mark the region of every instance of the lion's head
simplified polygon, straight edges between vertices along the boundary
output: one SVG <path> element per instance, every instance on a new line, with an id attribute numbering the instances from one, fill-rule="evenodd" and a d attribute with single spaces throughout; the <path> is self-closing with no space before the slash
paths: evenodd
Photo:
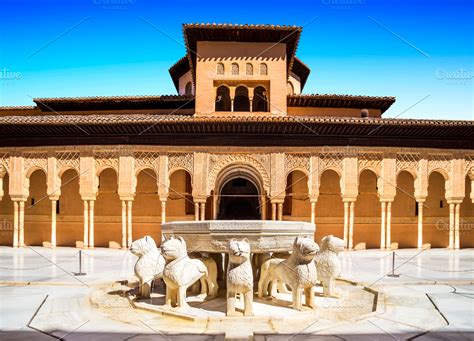
<path id="1" fill-rule="evenodd" d="M 234 262 L 243 262 L 249 259 L 250 257 L 250 245 L 248 240 L 249 239 L 245 238 L 241 241 L 234 238 L 229 242 L 229 251 L 230 259 Z"/>
<path id="2" fill-rule="evenodd" d="M 143 237 L 143 238 L 133 241 L 130 248 L 131 253 L 137 256 L 141 256 L 152 251 L 156 251 L 157 247 L 155 242 L 152 237 L 148 236 Z"/>
<path id="3" fill-rule="evenodd" d="M 187 255 L 187 247 L 185 242 L 183 238 L 181 237 L 177 238 L 171 237 L 172 238 L 166 241 L 162 244 L 162 254 L 167 260 L 171 260 L 183 257 Z"/>
<path id="4" fill-rule="evenodd" d="M 294 255 L 299 261 L 303 261 L 308 262 L 312 261 L 319 249 L 318 243 L 317 245 L 312 238 L 304 237 L 297 237 L 294 241 L 293 246 L 293 250 L 292 255 Z"/>
<path id="5" fill-rule="evenodd" d="M 332 235 L 328 235 L 328 236 L 323 237 L 321 241 L 321 250 L 324 251 L 328 250 L 336 253 L 336 254 L 344 250 L 345 246 L 345 244 L 343 240 L 339 238 Z"/>

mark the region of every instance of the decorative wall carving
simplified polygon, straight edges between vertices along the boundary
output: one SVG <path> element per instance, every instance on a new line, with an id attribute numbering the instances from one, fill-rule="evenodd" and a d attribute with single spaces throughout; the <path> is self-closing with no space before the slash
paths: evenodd
<path id="1" fill-rule="evenodd" d="M 6 172 L 9 173 L 9 154 L 7 153 L 0 153 L 0 175 L 3 176 L 5 171 Z"/>
<path id="2" fill-rule="evenodd" d="M 418 169 L 420 157 L 421 156 L 417 153 L 397 153 L 396 165 L 397 173 L 398 174 L 401 170 L 406 170 L 415 175 L 418 173 Z"/>
<path id="3" fill-rule="evenodd" d="M 193 178 L 194 161 L 194 157 L 193 153 L 171 153 L 169 154 L 168 155 L 168 165 L 170 172 L 171 172 L 176 169 L 184 169 L 189 172 L 189 173 Z"/>
<path id="4" fill-rule="evenodd" d="M 373 171 L 378 175 L 380 175 L 383 156 L 381 153 L 359 153 L 358 155 L 358 159 L 359 173 L 366 169 L 369 169 Z"/>
<path id="5" fill-rule="evenodd" d="M 287 175 L 294 170 L 298 169 L 299 170 L 304 170 L 308 176 L 309 172 L 310 174 L 310 155 L 308 154 L 285 154 L 285 174 Z"/>
<path id="6" fill-rule="evenodd" d="M 323 153 L 319 155 L 319 176 L 322 176 L 321 175 L 325 170 L 330 169 L 336 170 L 341 175 L 343 170 L 342 161 L 344 157 L 344 153 L 342 152 L 337 152 L 335 153 Z"/>
<path id="7" fill-rule="evenodd" d="M 133 153 L 134 159 L 134 165 L 135 169 L 137 172 L 147 168 L 152 169 L 157 173 L 155 174 L 159 174 L 159 153 L 155 152 L 147 151 L 138 151 Z"/>
<path id="8" fill-rule="evenodd" d="M 24 161 L 24 168 L 25 174 L 29 177 L 33 171 L 35 169 L 39 169 L 43 170 L 46 175 L 47 173 L 47 160 L 48 156 L 47 152 L 41 152 L 33 153 L 35 152 L 31 152 L 27 153 L 23 153 Z"/>
<path id="9" fill-rule="evenodd" d="M 65 170 L 69 169 L 73 169 L 77 171 L 79 175 L 80 161 L 80 153 L 76 151 L 67 151 L 65 152 L 58 152 L 56 153 L 57 165 L 56 164 L 58 175 L 62 174 Z"/>
<path id="10" fill-rule="evenodd" d="M 428 174 L 435 170 L 441 170 L 443 174 L 444 175 L 448 177 L 450 172 L 451 155 L 445 154 L 430 154 L 428 157 Z"/>
<path id="11" fill-rule="evenodd" d="M 466 155 L 466 175 L 469 175 L 470 179 L 473 180 L 474 180 L 474 155 Z"/>
<path id="12" fill-rule="evenodd" d="M 117 173 L 118 175 L 119 167 L 118 152 L 111 150 L 109 151 L 96 151 L 94 154 L 95 162 L 97 173 L 98 174 L 103 170 L 106 168 L 110 168 L 114 169 Z"/>

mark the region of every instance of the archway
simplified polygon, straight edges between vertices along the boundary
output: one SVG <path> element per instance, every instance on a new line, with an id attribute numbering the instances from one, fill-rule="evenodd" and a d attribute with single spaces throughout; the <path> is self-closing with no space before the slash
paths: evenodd
<path id="1" fill-rule="evenodd" d="M 268 104 L 267 93 L 265 88 L 261 86 L 257 86 L 254 90 L 254 94 L 252 104 L 252 111 L 255 112 L 267 112 L 268 110 Z"/>
<path id="2" fill-rule="evenodd" d="M 133 240 L 141 238 L 147 235 L 151 236 L 157 242 L 161 240 L 161 229 L 157 228 L 161 219 L 161 203 L 159 199 L 158 192 L 157 177 L 156 172 L 152 169 L 143 169 L 136 175 L 136 185 L 135 196 L 132 208 L 133 230 Z"/>
<path id="3" fill-rule="evenodd" d="M 43 242 L 51 240 L 51 203 L 47 194 L 47 178 L 45 172 L 39 169 L 33 172 L 29 177 L 29 195 L 25 205 L 24 239 L 26 245 L 43 245 Z"/>
<path id="4" fill-rule="evenodd" d="M 399 248 L 417 248 L 417 225 L 418 227 L 417 220 L 417 203 L 414 197 L 414 179 L 411 173 L 407 171 L 403 171 L 398 174 L 396 185 L 396 194 L 392 206 L 391 237 L 391 241 L 399 243 Z"/>
<path id="5" fill-rule="evenodd" d="M 360 172 L 359 179 L 358 196 L 355 205 L 354 237 L 353 238 L 355 247 L 360 243 L 366 243 L 366 248 L 380 248 L 380 241 L 381 237 L 380 230 L 381 205 L 378 197 L 377 176 L 373 171 L 367 169 Z"/>
<path id="6" fill-rule="evenodd" d="M 195 208 L 192 193 L 192 182 L 191 175 L 185 170 L 179 169 L 171 172 L 169 183 L 169 194 L 166 207 L 166 213 L 167 221 L 186 220 L 191 220 L 195 213 Z"/>
<path id="7" fill-rule="evenodd" d="M 465 195 L 462 203 L 460 209 L 460 248 L 470 248 L 474 247 L 474 232 L 472 228 L 474 225 L 474 204 L 471 198 L 471 181 L 468 175 L 465 178 Z"/>
<path id="8" fill-rule="evenodd" d="M 57 223 L 57 246 L 76 246 L 77 242 L 83 241 L 83 203 L 79 189 L 79 175 L 77 171 L 73 169 L 67 169 L 61 176 L 61 194 L 57 203 L 56 211 Z"/>
<path id="9" fill-rule="evenodd" d="M 257 220 L 261 219 L 259 196 L 258 190 L 254 183 L 242 177 L 236 177 L 227 181 L 222 188 L 220 192 L 218 214 L 217 218 L 220 220 Z"/>
<path id="10" fill-rule="evenodd" d="M 283 206 L 283 210 L 284 220 L 288 220 L 311 221 L 311 205 L 309 200 L 308 179 L 307 175 L 301 171 L 296 170 L 289 173 L 287 177 L 285 198 Z"/>
<path id="11" fill-rule="evenodd" d="M 250 111 L 250 103 L 248 94 L 248 90 L 245 86 L 240 86 L 236 88 L 234 102 L 234 106 L 233 111 L 238 112 L 243 112 Z"/>
<path id="12" fill-rule="evenodd" d="M 225 86 L 219 86 L 221 87 L 217 88 L 215 104 L 215 111 L 231 111 L 231 107 L 230 92 L 229 88 Z"/>
<path id="13" fill-rule="evenodd" d="M 449 206 L 446 201 L 445 194 L 445 179 L 441 173 L 435 171 L 429 175 L 428 186 L 428 195 L 425 202 L 424 211 L 423 243 L 430 243 L 432 248 L 443 248 L 448 247 L 449 241 Z"/>
<path id="14" fill-rule="evenodd" d="M 3 196 L 0 200 L 0 224 L 1 228 L 0 239 L 0 245 L 5 245 L 12 246 L 13 240 L 13 215 L 14 209 L 13 202 L 10 197 L 9 190 L 9 177 L 8 173 L 3 176 Z"/>

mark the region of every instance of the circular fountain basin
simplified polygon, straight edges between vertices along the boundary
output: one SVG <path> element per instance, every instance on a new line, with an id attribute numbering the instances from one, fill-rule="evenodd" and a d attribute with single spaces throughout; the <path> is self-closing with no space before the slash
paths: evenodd
<path id="1" fill-rule="evenodd" d="M 218 253 L 227 252 L 229 241 L 233 238 L 240 239 L 247 238 L 250 244 L 252 253 L 283 252 L 290 251 L 295 238 L 299 236 L 307 236 L 313 238 L 315 231 L 315 224 L 297 221 L 246 220 L 210 220 L 208 221 L 179 221 L 166 223 L 162 224 L 162 233 L 166 238 L 175 237 L 181 237 L 186 241 L 188 252 L 201 252 Z"/>

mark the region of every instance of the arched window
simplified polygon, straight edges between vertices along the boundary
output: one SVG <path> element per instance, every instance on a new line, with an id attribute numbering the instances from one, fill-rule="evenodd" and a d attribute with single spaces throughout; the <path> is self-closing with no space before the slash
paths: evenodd
<path id="1" fill-rule="evenodd" d="M 193 83 L 189 82 L 187 84 L 186 82 L 185 91 L 185 95 L 192 95 L 192 84 Z"/>
<path id="2" fill-rule="evenodd" d="M 231 106 L 230 93 L 229 89 L 225 86 L 220 86 L 217 90 L 215 105 L 215 111 L 231 111 Z"/>
<path id="3" fill-rule="evenodd" d="M 232 63 L 231 67 L 232 75 L 239 75 L 239 65 L 236 63 Z"/>
<path id="4" fill-rule="evenodd" d="M 247 63 L 246 66 L 246 75 L 253 75 L 253 65 L 251 63 Z"/>
<path id="5" fill-rule="evenodd" d="M 268 73 L 267 64 L 263 63 L 261 63 L 260 66 L 260 75 L 267 75 Z"/>
<path id="6" fill-rule="evenodd" d="M 236 89 L 234 101 L 234 111 L 250 111 L 250 103 L 248 93 L 248 89 L 244 86 L 240 86 L 236 88 Z"/>
<path id="7" fill-rule="evenodd" d="M 268 110 L 268 105 L 267 92 L 265 88 L 261 86 L 257 86 L 254 90 L 254 94 L 252 104 L 252 111 L 255 112 L 267 112 Z"/>
<path id="8" fill-rule="evenodd" d="M 287 85 L 287 94 L 290 95 L 294 95 L 294 88 L 292 83 L 290 82 L 288 82 Z"/>
<path id="9" fill-rule="evenodd" d="M 216 71 L 217 75 L 224 75 L 224 64 L 222 63 L 218 63 L 216 67 Z"/>

